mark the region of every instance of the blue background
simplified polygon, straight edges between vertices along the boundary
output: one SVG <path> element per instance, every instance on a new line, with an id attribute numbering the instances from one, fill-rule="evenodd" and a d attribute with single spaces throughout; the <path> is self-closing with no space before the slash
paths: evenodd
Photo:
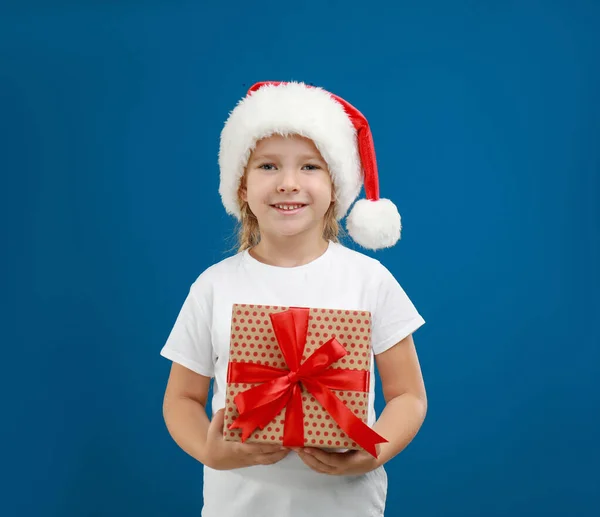
<path id="1" fill-rule="evenodd" d="M 356 105 L 371 120 L 378 156 L 383 195 L 394 199 L 403 217 L 403 240 L 393 249 L 375 254 L 393 271 L 428 323 L 415 335 L 429 396 L 429 413 L 419 436 L 388 468 L 390 483 L 387 516 L 593 516 L 599 509 L 600 306 L 600 102 L 600 3 L 592 1 L 481 1 L 345 2 L 333 0 L 297 2 L 87 1 L 5 5 L 0 14 L 0 155 L 3 243 L 2 472 L 2 516 L 193 516 L 201 509 L 201 466 L 176 447 L 163 425 L 161 403 L 170 363 L 158 356 L 190 285 L 204 268 L 225 256 L 233 243 L 233 221 L 223 211 L 218 195 L 217 138 L 227 114 L 253 81 L 299 79 L 324 86 Z"/>

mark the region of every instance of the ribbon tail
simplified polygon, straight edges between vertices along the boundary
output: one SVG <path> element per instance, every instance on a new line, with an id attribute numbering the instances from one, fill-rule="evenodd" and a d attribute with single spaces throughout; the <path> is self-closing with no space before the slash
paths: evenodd
<path id="1" fill-rule="evenodd" d="M 303 410 L 302 397 L 300 385 L 297 383 L 293 385 L 290 399 L 287 404 L 286 410 L 283 441 L 283 445 L 287 447 L 304 447 L 305 443 L 304 433 Z"/>
<path id="2" fill-rule="evenodd" d="M 272 401 L 268 403 L 247 411 L 239 415 L 229 427 L 230 430 L 237 429 L 242 429 L 242 434 L 241 441 L 245 442 L 257 428 L 263 429 L 270 422 L 280 413 L 287 404 L 290 398 L 291 393 L 288 392 Z"/>
<path id="3" fill-rule="evenodd" d="M 375 432 L 351 411 L 344 404 L 340 399 L 336 397 L 332 391 L 318 382 L 305 379 L 303 382 L 307 389 L 321 404 L 329 413 L 343 431 L 354 441 L 374 457 L 377 458 L 377 454 L 376 445 L 380 443 L 387 443 L 387 440 Z"/>

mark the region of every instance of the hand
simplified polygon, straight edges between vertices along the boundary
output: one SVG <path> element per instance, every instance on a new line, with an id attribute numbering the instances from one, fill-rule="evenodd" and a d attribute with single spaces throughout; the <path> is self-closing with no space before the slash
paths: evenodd
<path id="1" fill-rule="evenodd" d="M 353 450 L 342 453 L 329 452 L 316 448 L 308 448 L 292 448 L 298 454 L 304 463 L 315 471 L 326 474 L 335 475 L 361 475 L 376 469 L 380 466 L 379 461 L 366 451 L 360 450 Z M 377 451 L 379 454 L 379 446 L 377 446 Z"/>
<path id="2" fill-rule="evenodd" d="M 205 465 L 216 470 L 228 470 L 257 465 L 268 465 L 276 463 L 289 454 L 289 449 L 276 445 L 244 443 L 228 441 L 223 439 L 224 419 L 224 410 L 220 409 L 214 416 L 209 426 L 202 459 Z"/>

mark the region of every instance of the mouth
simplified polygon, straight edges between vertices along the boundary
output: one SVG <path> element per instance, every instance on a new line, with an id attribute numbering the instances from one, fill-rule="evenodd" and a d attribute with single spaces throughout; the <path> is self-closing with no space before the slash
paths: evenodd
<path id="1" fill-rule="evenodd" d="M 285 215 L 291 215 L 296 214 L 303 210 L 307 205 L 299 203 L 294 204 L 286 203 L 281 204 L 275 204 L 270 206 L 279 212 Z"/>

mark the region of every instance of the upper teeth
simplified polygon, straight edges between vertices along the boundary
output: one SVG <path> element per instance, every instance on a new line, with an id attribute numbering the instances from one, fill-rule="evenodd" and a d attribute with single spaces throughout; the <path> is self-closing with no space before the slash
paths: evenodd
<path id="1" fill-rule="evenodd" d="M 286 210 L 291 210 L 295 209 L 300 208 L 304 205 L 276 205 L 275 204 L 276 208 Z"/>

